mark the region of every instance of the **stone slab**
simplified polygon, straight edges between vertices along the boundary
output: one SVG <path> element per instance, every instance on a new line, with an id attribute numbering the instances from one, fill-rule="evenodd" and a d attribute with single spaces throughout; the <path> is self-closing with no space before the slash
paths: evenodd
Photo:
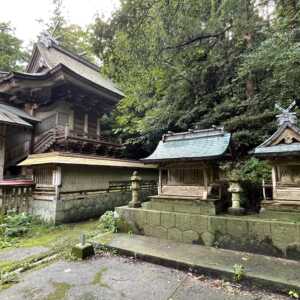
<path id="1" fill-rule="evenodd" d="M 192 268 L 197 271 L 225 276 L 232 279 L 234 275 L 233 265 L 238 264 L 244 265 L 245 270 L 245 279 L 259 285 L 281 291 L 285 290 L 287 291 L 293 289 L 300 290 L 300 262 L 284 259 L 242 252 L 188 244 L 146 236 L 136 235 L 131 235 L 118 233 L 114 235 L 112 240 L 105 244 L 105 246 L 116 249 L 122 253 L 128 254 L 161 264 L 175 266 L 181 268 Z"/>

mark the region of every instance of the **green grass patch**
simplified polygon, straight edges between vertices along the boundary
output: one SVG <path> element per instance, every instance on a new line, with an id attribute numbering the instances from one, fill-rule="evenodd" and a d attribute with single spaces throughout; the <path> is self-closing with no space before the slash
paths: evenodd
<path id="1" fill-rule="evenodd" d="M 44 298 L 44 300 L 61 300 L 66 298 L 67 294 L 71 288 L 73 286 L 67 283 L 61 282 L 54 282 L 52 283 L 55 289 L 54 291 Z"/>
<path id="2" fill-rule="evenodd" d="M 103 281 L 103 273 L 107 271 L 107 268 L 105 267 L 100 270 L 100 271 L 96 273 L 92 282 L 92 284 L 99 285 L 99 286 L 108 288 L 109 286 L 105 283 Z"/>

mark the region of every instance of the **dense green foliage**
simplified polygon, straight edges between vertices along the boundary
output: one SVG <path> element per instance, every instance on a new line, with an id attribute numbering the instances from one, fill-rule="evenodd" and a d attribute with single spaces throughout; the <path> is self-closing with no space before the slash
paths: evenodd
<path id="1" fill-rule="evenodd" d="M 119 218 L 114 211 L 107 211 L 100 217 L 99 222 L 99 226 L 98 226 L 101 231 L 113 232 L 117 232 L 120 220 Z"/>
<path id="2" fill-rule="evenodd" d="M 20 69 L 21 64 L 24 62 L 25 52 L 21 48 L 21 41 L 16 37 L 13 29 L 11 25 L 7 23 L 0 22 L 0 71 L 8 71 Z"/>
<path id="3" fill-rule="evenodd" d="M 76 24 L 70 24 L 65 17 L 63 12 L 64 4 L 64 0 L 52 0 L 53 8 L 52 14 L 49 21 L 47 22 L 44 20 L 39 20 L 40 23 L 43 24 L 44 28 L 57 39 L 60 45 L 68 50 L 78 54 L 87 59 L 93 62 L 96 59 L 92 51 L 92 48 L 90 40 L 90 32 L 89 28 L 83 28 Z"/>
<path id="4" fill-rule="evenodd" d="M 25 213 L 18 214 L 14 213 L 9 213 L 6 215 L 1 215 L 0 218 L 0 249 L 5 248 L 11 246 L 14 242 L 14 238 L 26 235 L 32 228 L 33 224 L 35 224 L 40 223 L 30 215 Z"/>
<path id="5" fill-rule="evenodd" d="M 178 131 L 187 129 L 196 125 L 201 128 L 217 125 L 222 125 L 233 134 L 237 154 L 242 155 L 265 139 L 275 128 L 275 102 L 286 104 L 299 95 L 299 85 L 300 75 L 298 31 L 299 9 L 299 0 L 278 0 L 273 7 L 271 1 L 231 0 L 176 0 L 172 1 L 164 0 L 122 0 L 120 8 L 107 23 L 98 18 L 93 26 L 92 44 L 95 52 L 103 61 L 103 71 L 120 84 L 126 95 L 113 116 L 115 133 L 121 134 L 129 143 L 129 151 L 135 155 L 143 156 L 150 152 L 156 144 L 162 133 L 168 130 Z"/>

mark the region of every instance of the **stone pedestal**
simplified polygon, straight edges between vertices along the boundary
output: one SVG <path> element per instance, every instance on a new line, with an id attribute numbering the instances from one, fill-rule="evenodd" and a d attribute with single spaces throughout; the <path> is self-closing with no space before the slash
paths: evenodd
<path id="1" fill-rule="evenodd" d="M 86 238 L 85 234 L 81 234 L 80 238 L 81 242 L 73 247 L 72 250 L 72 255 L 80 259 L 84 259 L 94 255 L 95 254 L 94 249 L 94 248 L 91 243 L 86 243 Z"/>
<path id="2" fill-rule="evenodd" d="M 94 255 L 94 249 L 93 247 L 90 243 L 86 243 L 83 245 L 80 243 L 76 245 L 72 248 L 72 255 L 80 259 L 84 259 Z"/>

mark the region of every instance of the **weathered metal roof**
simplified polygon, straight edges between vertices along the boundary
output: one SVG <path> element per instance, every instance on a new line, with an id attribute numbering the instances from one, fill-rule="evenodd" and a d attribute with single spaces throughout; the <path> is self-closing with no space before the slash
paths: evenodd
<path id="1" fill-rule="evenodd" d="M 49 153 L 37 154 L 29 155 L 27 159 L 20 163 L 19 166 L 29 166 L 49 164 L 74 165 L 83 165 L 98 166 L 115 167 L 136 168 L 140 168 L 155 169 L 158 167 L 155 165 L 146 165 L 139 161 L 122 159 L 118 159 L 103 157 L 99 156 L 99 157 L 94 156 L 74 154 L 57 152 L 51 152 Z"/>
<path id="2" fill-rule="evenodd" d="M 230 133 L 224 132 L 223 129 L 209 129 L 207 130 L 197 130 L 181 133 L 173 133 L 163 136 L 156 149 L 150 156 L 142 160 L 146 162 L 155 162 L 179 159 L 210 159 L 219 157 L 225 154 L 229 146 L 231 137 Z"/>
<path id="3" fill-rule="evenodd" d="M 12 113 L 12 111 L 7 109 L 6 105 L 0 105 L 0 123 L 3 123 L 11 125 L 17 125 L 29 127 L 32 127 L 32 125 L 21 118 L 16 114 L 14 113 Z"/>
<path id="4" fill-rule="evenodd" d="M 4 110 L 16 115 L 19 117 L 21 117 L 23 119 L 32 121 L 37 122 L 41 121 L 40 120 L 30 115 L 24 111 L 16 107 L 7 105 L 5 104 L 0 103 L 0 110 Z"/>
<path id="5" fill-rule="evenodd" d="M 265 147 L 263 146 L 255 148 L 253 152 L 252 153 L 256 156 L 274 156 L 279 155 L 277 156 L 290 155 L 299 155 L 300 153 L 300 143 L 293 143 L 291 144 L 280 144 L 272 146 L 267 146 Z"/>
<path id="6" fill-rule="evenodd" d="M 300 153 L 300 143 L 298 142 L 286 143 L 273 144 L 279 137 L 283 135 L 285 131 L 289 129 L 296 133 L 296 134 L 300 135 L 300 129 L 295 125 L 288 121 L 282 123 L 275 133 L 271 135 L 268 139 L 261 144 L 252 151 L 250 153 L 254 155 L 255 156 L 266 157 L 279 155 L 277 156 L 292 155 L 299 155 Z"/>

